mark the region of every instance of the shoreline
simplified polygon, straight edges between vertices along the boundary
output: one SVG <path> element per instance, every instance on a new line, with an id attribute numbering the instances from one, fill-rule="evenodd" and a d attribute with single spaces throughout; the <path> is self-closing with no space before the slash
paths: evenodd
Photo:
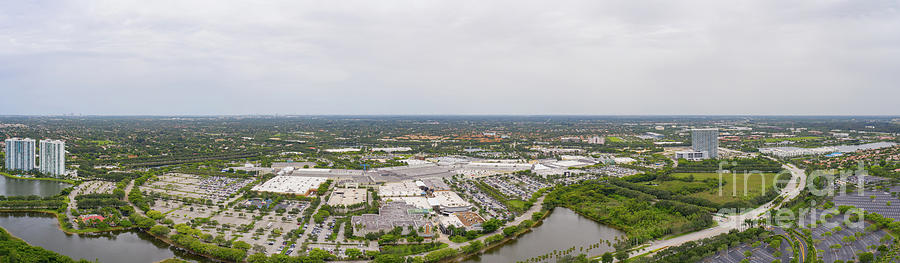
<path id="1" fill-rule="evenodd" d="M 73 232 L 63 228 L 60 217 L 58 212 L 43 210 L 18 210 L 0 209 L 0 213 L 14 213 L 18 212 L 25 213 L 41 213 L 54 215 L 57 219 L 57 229 L 69 235 L 82 235 L 82 234 L 90 236 L 92 234 L 111 232 L 132 230 L 142 232 L 147 234 L 158 240 L 163 242 L 171 246 L 176 247 L 190 254 L 199 256 L 215 262 L 233 262 L 231 261 L 227 261 L 210 256 L 205 254 L 199 253 L 174 243 L 170 238 L 163 238 L 153 234 L 148 231 L 144 231 L 137 227 L 127 228 L 118 227 L 105 230 L 88 231 L 78 232 Z M 10 235 L 22 240 L 30 245 L 34 246 L 22 238 L 14 235 L 11 232 Z M 7 229 L 0 226 L 0 228 Z"/>
<path id="2" fill-rule="evenodd" d="M 544 220 L 551 215 L 556 208 L 564 208 L 569 210 L 580 216 L 592 221 L 592 222 L 620 231 L 625 232 L 621 230 L 594 220 L 588 217 L 583 215 L 577 211 L 568 207 L 562 206 L 558 206 L 548 210 L 540 210 L 545 211 L 544 215 L 529 228 L 518 232 L 514 235 L 503 239 L 494 244 L 487 245 L 479 251 L 468 254 L 461 254 L 455 257 L 446 259 L 439 262 L 463 262 L 476 256 L 484 254 L 490 250 L 502 248 L 505 245 L 510 242 L 518 239 L 522 236 L 531 232 L 536 228 L 542 225 Z M 595 258 L 601 255 L 593 256 L 585 254 L 589 258 Z"/>
<path id="3" fill-rule="evenodd" d="M 161 237 L 154 234 L 149 231 L 141 231 L 169 245 L 180 249 L 188 253 L 202 257 L 210 260 L 216 262 L 236 262 L 234 261 L 228 261 L 213 257 L 213 256 L 196 252 L 190 249 L 177 244 L 168 237 Z"/>
<path id="4" fill-rule="evenodd" d="M 542 225 L 544 220 L 552 213 L 554 209 L 549 210 L 539 210 L 542 211 L 546 211 L 541 218 L 530 227 L 526 229 L 520 231 L 513 235 L 514 236 L 507 237 L 495 243 L 486 245 L 480 250 L 472 253 L 459 255 L 459 256 L 443 260 L 440 262 L 462 262 L 473 257 L 483 254 L 488 251 L 496 248 L 498 249 L 502 247 L 506 244 L 512 241 L 517 239 L 521 236 L 533 231 L 531 230 Z"/>
<path id="5" fill-rule="evenodd" d="M 8 178 L 27 180 L 28 180 L 51 181 L 70 184 L 72 185 L 76 184 L 74 180 L 66 179 L 55 178 L 33 177 L 21 177 L 12 175 L 2 172 L 0 172 L 0 176 L 1 175 Z"/>
<path id="6" fill-rule="evenodd" d="M 101 230 L 87 230 L 67 229 L 63 227 L 62 222 L 66 219 L 61 219 L 59 213 L 55 211 L 47 210 L 39 210 L 35 209 L 31 210 L 20 210 L 0 209 L 0 213 L 38 213 L 51 214 L 55 216 L 57 220 L 57 228 L 67 234 L 89 234 L 110 232 L 117 231 L 124 231 L 129 230 L 132 228 L 114 227 L 109 228 L 111 229 Z"/>

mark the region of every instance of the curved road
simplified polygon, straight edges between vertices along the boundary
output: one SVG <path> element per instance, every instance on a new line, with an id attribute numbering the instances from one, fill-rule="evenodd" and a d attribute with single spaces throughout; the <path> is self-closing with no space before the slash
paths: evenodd
<path id="1" fill-rule="evenodd" d="M 645 253 L 657 251 L 668 247 L 681 245 L 687 242 L 711 237 L 728 232 L 733 229 L 740 229 L 746 219 L 756 220 L 764 217 L 766 211 L 779 206 L 781 202 L 775 204 L 774 200 L 757 208 L 742 214 L 716 218 L 718 224 L 714 227 L 706 229 L 665 240 L 657 240 L 647 243 L 648 246 L 631 252 L 629 257 L 634 257 Z M 790 181 L 782 191 L 780 195 L 784 197 L 783 203 L 797 197 L 804 188 L 806 184 L 806 176 L 805 171 L 791 164 L 783 165 L 783 167 L 792 173 L 792 177 Z"/>
<path id="2" fill-rule="evenodd" d="M 800 245 L 800 258 L 799 262 L 806 262 L 806 257 L 807 245 L 805 240 L 796 236 L 793 234 L 788 234 L 792 237 L 791 238 L 796 240 L 795 242 L 799 243 Z"/>

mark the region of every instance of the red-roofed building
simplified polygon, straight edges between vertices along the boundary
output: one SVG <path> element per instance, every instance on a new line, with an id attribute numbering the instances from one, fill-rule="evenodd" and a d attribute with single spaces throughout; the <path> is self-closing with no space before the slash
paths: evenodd
<path id="1" fill-rule="evenodd" d="M 93 214 L 91 215 L 85 215 L 81 216 L 81 218 L 82 222 L 87 223 L 91 221 L 91 220 L 95 220 L 104 221 L 106 218 L 100 215 L 97 215 Z"/>

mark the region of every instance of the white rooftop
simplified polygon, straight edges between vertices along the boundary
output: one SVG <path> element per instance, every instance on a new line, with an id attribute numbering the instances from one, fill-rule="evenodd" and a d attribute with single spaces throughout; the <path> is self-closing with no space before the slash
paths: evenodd
<path id="1" fill-rule="evenodd" d="M 326 178 L 319 177 L 287 176 L 281 175 L 273 178 L 260 185 L 258 185 L 252 188 L 253 191 L 272 192 L 277 193 L 298 194 L 302 195 L 313 189 L 317 189 L 319 185 L 325 182 Z"/>

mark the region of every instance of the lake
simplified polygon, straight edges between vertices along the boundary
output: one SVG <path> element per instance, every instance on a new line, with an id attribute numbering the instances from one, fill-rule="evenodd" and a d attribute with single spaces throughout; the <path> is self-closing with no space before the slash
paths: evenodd
<path id="1" fill-rule="evenodd" d="M 154 262 L 173 257 L 191 261 L 208 261 L 203 258 L 184 252 L 156 239 L 148 234 L 138 231 L 123 231 L 94 234 L 71 235 L 64 232 L 58 228 L 58 221 L 54 215 L 42 213 L 24 212 L 2 212 L 0 216 L 0 227 L 4 228 L 11 234 L 22 239 L 32 245 L 41 247 L 70 257 L 77 260 L 83 258 L 91 261 L 108 262 Z M 11 196 L 26 196 L 30 195 L 51 196 L 60 193 L 62 189 L 71 185 L 53 181 L 19 179 L 0 176 L 0 195 Z"/>
<path id="2" fill-rule="evenodd" d="M 83 258 L 91 261 L 108 262 L 154 262 L 173 257 L 194 261 L 202 259 L 179 250 L 175 250 L 169 245 L 152 237 L 148 234 L 138 231 L 125 231 L 76 235 L 68 234 L 58 229 L 57 220 L 53 215 L 41 213 L 16 212 L 14 213 L 0 213 L 0 225 L 13 235 L 22 239 L 32 245 L 41 247 L 70 257 L 77 260 Z"/>
<path id="3" fill-rule="evenodd" d="M 579 253 L 579 247 L 585 247 L 603 241 L 599 247 L 583 253 L 589 256 L 599 255 L 608 251 L 613 252 L 614 248 L 607 246 L 605 240 L 609 240 L 614 245 L 616 237 L 624 238 L 624 232 L 597 223 L 566 208 L 555 208 L 553 212 L 543 221 L 542 225 L 532 229 L 532 231 L 521 236 L 517 239 L 509 242 L 497 248 L 492 249 L 481 255 L 469 259 L 463 262 L 514 262 L 521 261 L 548 253 L 554 250 L 564 250 L 575 246 L 575 251 L 570 254 L 576 257 Z M 556 262 L 555 258 L 547 262 Z"/>
<path id="4" fill-rule="evenodd" d="M 69 184 L 53 181 L 10 178 L 5 176 L 0 175 L 0 195 L 7 196 L 21 196 L 36 195 L 44 197 L 56 195 L 60 193 L 62 189 L 72 186 Z"/>

